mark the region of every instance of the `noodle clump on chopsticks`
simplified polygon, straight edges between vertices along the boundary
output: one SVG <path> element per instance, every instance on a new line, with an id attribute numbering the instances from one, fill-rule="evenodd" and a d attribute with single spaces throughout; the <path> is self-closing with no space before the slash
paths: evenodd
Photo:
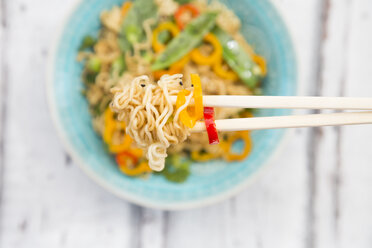
<path id="1" fill-rule="evenodd" d="M 147 76 L 140 76 L 134 79 L 131 83 L 127 84 L 123 87 L 118 87 L 111 89 L 114 96 L 112 103 L 112 109 L 118 113 L 118 119 L 125 122 L 127 125 L 126 131 L 134 140 L 137 146 L 145 150 L 146 156 L 149 161 L 150 168 L 156 171 L 160 171 L 164 168 L 165 160 L 167 156 L 167 148 L 172 144 L 178 144 L 186 140 L 190 133 L 188 128 L 179 120 L 179 112 L 188 105 L 192 97 L 192 93 L 187 96 L 187 100 L 184 107 L 179 108 L 177 112 L 170 99 L 170 96 L 176 96 L 183 89 L 182 82 L 182 74 L 171 75 L 165 75 L 156 83 L 152 83 Z"/>

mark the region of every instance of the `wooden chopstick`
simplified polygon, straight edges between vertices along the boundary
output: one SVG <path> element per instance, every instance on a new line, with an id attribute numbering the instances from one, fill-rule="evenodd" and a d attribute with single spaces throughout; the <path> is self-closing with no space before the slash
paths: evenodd
<path id="1" fill-rule="evenodd" d="M 308 127 L 331 126 L 347 125 L 368 124 L 372 124 L 372 111 L 368 112 L 351 112 L 327 114 L 298 115 L 290 116 L 257 117 L 215 120 L 217 131 L 231 131 L 254 130 L 267 129 L 290 128 Z M 197 122 L 193 129 L 190 130 L 193 132 L 202 132 L 206 130 L 204 122 Z"/>
<path id="2" fill-rule="evenodd" d="M 203 96 L 203 102 L 204 106 L 215 107 L 226 107 L 249 108 L 257 108 L 280 109 L 327 109 L 350 110 L 372 110 L 372 98 L 362 98 L 340 97 L 311 97 L 289 96 L 246 96 L 236 95 L 238 96 L 230 95 L 212 95 L 210 96 Z M 171 97 L 172 102 L 176 103 L 176 95 Z"/>

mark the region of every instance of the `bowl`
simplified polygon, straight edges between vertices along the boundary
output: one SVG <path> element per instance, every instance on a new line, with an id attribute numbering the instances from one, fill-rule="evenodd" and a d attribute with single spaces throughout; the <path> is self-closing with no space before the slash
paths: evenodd
<path id="1" fill-rule="evenodd" d="M 254 146 L 251 154 L 245 161 L 229 163 L 218 161 L 192 164 L 192 174 L 184 184 L 177 184 L 166 181 L 163 177 L 152 175 L 147 179 L 130 178 L 122 174 L 118 169 L 113 158 L 103 148 L 103 143 L 93 130 L 87 102 L 81 93 L 83 86 L 80 77 L 83 67 L 76 59 L 78 48 L 83 37 L 88 34 L 96 35 L 100 27 L 99 16 L 101 11 L 110 9 L 115 5 L 123 4 L 123 0 L 82 0 L 72 12 L 65 23 L 60 32 L 50 59 L 49 77 L 47 87 L 50 109 L 55 125 L 67 151 L 71 154 L 73 159 L 90 178 L 110 192 L 133 203 L 147 207 L 171 210 L 183 209 L 208 205 L 232 196 L 245 187 L 264 166 L 277 148 L 284 135 L 284 130 L 268 130 L 251 132 Z M 222 1 L 235 12 L 242 22 L 242 33 L 248 41 L 255 48 L 256 52 L 263 55 L 268 60 L 268 75 L 264 82 L 263 91 L 265 95 L 294 95 L 296 91 L 296 66 L 293 47 L 287 30 L 282 20 L 270 2 L 265 0 L 242 0 L 238 1 Z M 257 112 L 257 116 L 282 115 L 289 114 L 289 110 L 262 110 Z"/>

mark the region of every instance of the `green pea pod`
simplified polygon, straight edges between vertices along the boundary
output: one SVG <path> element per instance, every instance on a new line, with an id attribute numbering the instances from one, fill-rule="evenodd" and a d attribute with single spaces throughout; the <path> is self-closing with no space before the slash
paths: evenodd
<path id="1" fill-rule="evenodd" d="M 178 2 L 180 4 L 186 4 L 191 2 L 193 0 L 175 0 L 175 2 Z"/>
<path id="2" fill-rule="evenodd" d="M 129 51 L 132 47 L 134 43 L 140 42 L 144 39 L 145 35 L 143 28 L 143 23 L 146 19 L 153 18 L 157 18 L 157 6 L 153 0 L 135 0 L 132 5 L 127 14 L 122 24 L 120 33 L 119 38 L 119 45 L 122 51 L 125 52 Z"/>
<path id="3" fill-rule="evenodd" d="M 256 87 L 262 77 L 262 72 L 259 66 L 254 62 L 249 54 L 227 33 L 220 28 L 216 27 L 212 32 L 215 34 L 220 42 L 223 49 L 223 57 L 226 62 L 232 69 L 232 70 L 236 72 L 240 78 L 246 85 L 252 89 Z"/>
<path id="4" fill-rule="evenodd" d="M 214 27 L 217 15 L 217 12 L 206 12 L 198 17 L 191 21 L 180 34 L 170 41 L 165 50 L 160 54 L 151 67 L 153 71 L 164 69 L 181 59 L 200 43 L 206 34 Z"/>

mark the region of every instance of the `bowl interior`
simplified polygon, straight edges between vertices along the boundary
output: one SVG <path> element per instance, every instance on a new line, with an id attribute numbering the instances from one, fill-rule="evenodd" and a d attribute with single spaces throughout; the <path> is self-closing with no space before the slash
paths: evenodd
<path id="1" fill-rule="evenodd" d="M 91 123 L 87 102 L 81 93 L 83 86 L 80 79 L 82 65 L 76 61 L 77 50 L 83 37 L 88 34 L 96 36 L 100 27 L 99 16 L 101 11 L 122 3 L 122 0 L 84 0 L 77 7 L 69 18 L 60 35 L 52 62 L 51 78 L 49 84 L 49 96 L 52 112 L 60 134 L 68 150 L 79 165 L 92 177 L 103 186 L 121 197 L 142 205 L 167 209 L 174 209 L 202 205 L 222 198 L 231 194 L 243 185 L 261 167 L 265 164 L 270 154 L 274 151 L 283 135 L 284 130 L 269 130 L 252 132 L 254 143 L 253 151 L 247 160 L 241 162 L 229 163 L 218 161 L 203 163 L 197 163 L 192 166 L 192 175 L 184 184 L 176 184 L 168 182 L 163 177 L 152 176 L 146 180 L 135 179 L 124 176 L 119 171 L 112 157 L 105 152 L 101 139 L 94 132 Z M 294 95 L 296 90 L 296 69 L 293 49 L 287 32 L 280 18 L 269 2 L 265 0 L 241 0 L 239 1 L 222 1 L 239 16 L 242 22 L 242 33 L 259 54 L 263 55 L 268 61 L 268 75 L 264 83 L 264 95 Z M 288 114 L 288 110 L 266 110 L 256 112 L 259 116 Z"/>

